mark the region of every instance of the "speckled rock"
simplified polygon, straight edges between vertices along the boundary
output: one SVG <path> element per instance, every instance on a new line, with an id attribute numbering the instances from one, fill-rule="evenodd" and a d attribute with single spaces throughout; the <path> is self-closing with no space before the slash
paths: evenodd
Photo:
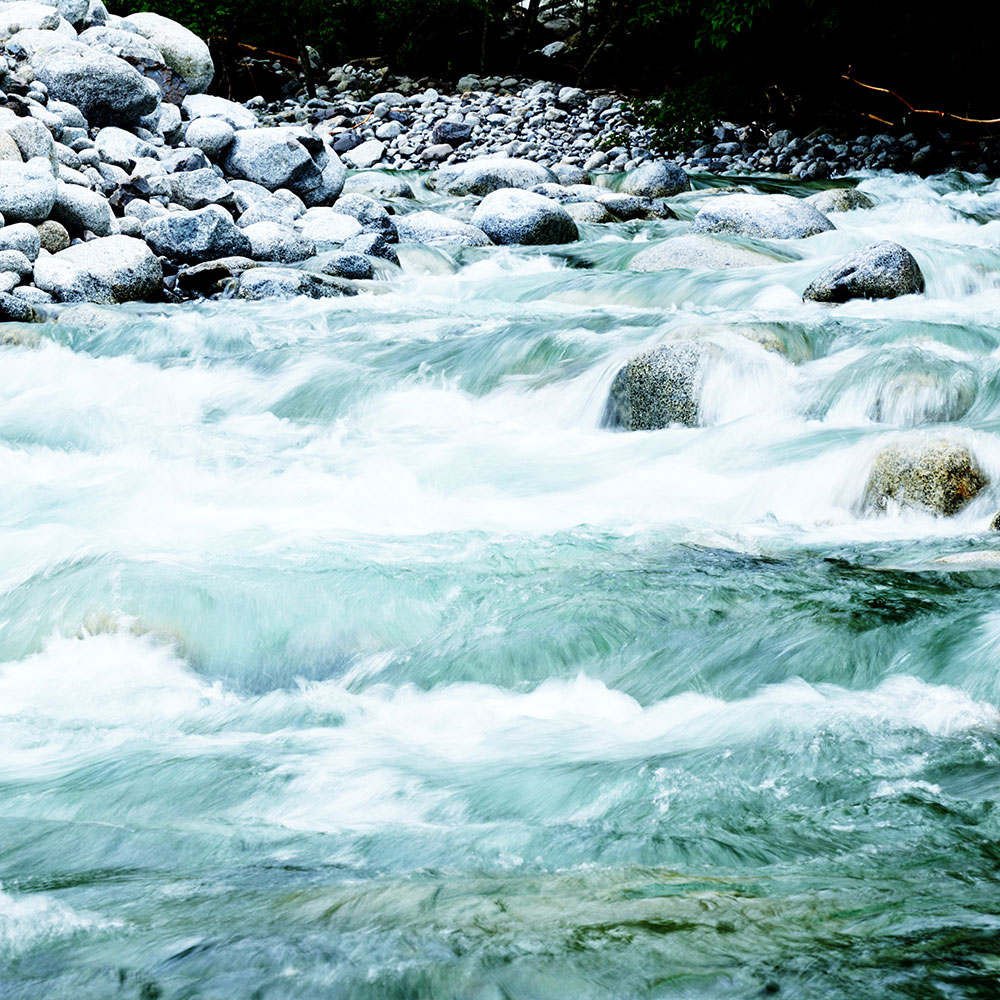
<path id="1" fill-rule="evenodd" d="M 690 185 L 687 175 L 679 166 L 665 161 L 651 161 L 628 173 L 622 183 L 621 189 L 623 193 L 652 198 L 670 197 L 688 189 Z"/>
<path id="2" fill-rule="evenodd" d="M 875 203 L 868 195 L 854 188 L 831 188 L 807 197 L 805 201 L 821 213 L 842 212 L 860 209 L 869 209 L 874 207 Z"/>
<path id="3" fill-rule="evenodd" d="M 75 184 L 67 184 L 60 181 L 55 202 L 52 209 L 52 218 L 66 226 L 67 230 L 79 234 L 88 231 L 100 237 L 111 236 L 113 218 L 109 202 L 100 194 Z"/>
<path id="4" fill-rule="evenodd" d="M 503 188 L 527 189 L 543 183 L 559 183 L 556 175 L 546 167 L 531 161 L 513 158 L 489 157 L 481 157 L 464 163 L 451 164 L 441 168 L 427 179 L 427 185 L 444 194 L 457 195 L 473 194 L 482 196 Z"/>
<path id="5" fill-rule="evenodd" d="M 803 299 L 821 302 L 841 302 L 857 298 L 893 298 L 901 295 L 921 293 L 924 289 L 924 277 L 914 257 L 902 245 L 889 241 L 882 241 L 845 255 L 819 275 L 804 291 Z"/>
<path id="6" fill-rule="evenodd" d="M 383 207 L 371 197 L 358 193 L 340 195 L 334 206 L 335 210 L 356 219 L 361 224 L 363 233 L 382 233 L 391 241 L 395 241 L 397 237 L 396 227 L 392 219 Z"/>
<path id="7" fill-rule="evenodd" d="M 512 188 L 503 188 L 487 194 L 472 216 L 472 224 L 482 230 L 495 244 L 550 245 L 576 241 L 579 236 L 576 224 L 563 207 L 553 200 L 533 192 Z"/>
<path id="8" fill-rule="evenodd" d="M 78 244 L 53 255 L 42 253 L 34 266 L 35 284 L 61 301 L 84 301 L 107 303 L 152 299 L 159 295 L 162 287 L 162 268 L 159 260 L 144 241 L 125 236 L 115 235 Z"/>
<path id="9" fill-rule="evenodd" d="M 388 173 L 377 171 L 365 171 L 348 176 L 344 185 L 344 193 L 358 193 L 385 199 L 406 198 L 410 199 L 414 198 L 414 193 L 410 185 L 403 179 Z"/>
<path id="10" fill-rule="evenodd" d="M 490 246 L 492 242 L 487 234 L 477 227 L 432 211 L 422 211 L 394 217 L 400 242 L 418 243 L 434 246 Z"/>
<path id="11" fill-rule="evenodd" d="M 640 251 L 629 264 L 629 270 L 645 272 L 678 269 L 701 269 L 718 270 L 732 268 L 742 268 L 776 264 L 775 259 L 759 252 L 709 236 L 694 234 L 686 234 L 650 246 Z"/>
<path id="12" fill-rule="evenodd" d="M 156 252 L 174 261 L 186 263 L 198 263 L 231 256 L 251 256 L 251 242 L 224 211 L 211 206 L 197 211 L 181 211 L 151 218 L 144 222 L 142 228 L 143 237 Z"/>
<path id="13" fill-rule="evenodd" d="M 316 247 L 313 241 L 305 238 L 293 229 L 274 222 L 258 222 L 243 229 L 244 234 L 250 239 L 252 250 L 250 255 L 254 260 L 293 264 L 315 255 Z"/>
<path id="14" fill-rule="evenodd" d="M 301 296 L 317 299 L 357 295 L 357 289 L 346 281 L 317 273 L 287 268 L 266 267 L 244 272 L 239 279 L 236 292 L 237 297 L 252 300 Z"/>
<path id="15" fill-rule="evenodd" d="M 11 222 L 36 222 L 46 219 L 51 211 L 57 195 L 57 183 L 47 159 L 37 157 L 25 163 L 7 160 L 0 161 L 0 212 L 5 220 Z"/>
<path id="16" fill-rule="evenodd" d="M 210 159 L 214 160 L 224 153 L 233 140 L 236 132 L 229 123 L 221 118 L 207 117 L 201 117 L 190 122 L 184 134 L 186 144 L 191 147 L 201 149 Z"/>
<path id="17" fill-rule="evenodd" d="M 577 202 L 564 203 L 563 207 L 574 221 L 580 223 L 603 224 L 617 222 L 618 220 L 608 209 L 596 201 L 583 201 Z"/>
<path id="18" fill-rule="evenodd" d="M 140 12 L 125 17 L 124 22 L 132 25 L 162 53 L 164 62 L 184 79 L 191 93 L 201 93 L 207 89 L 214 74 L 214 66 L 207 44 L 191 31 L 175 21 L 152 12 Z"/>
<path id="19" fill-rule="evenodd" d="M 697 426 L 699 422 L 699 395 L 707 363 L 720 351 L 711 341 L 684 340 L 665 344 L 632 359 L 619 370 L 612 383 L 601 426 L 624 430 L 655 430 L 674 424 Z"/>
<path id="20" fill-rule="evenodd" d="M 30 261 L 34 261 L 39 255 L 41 244 L 40 236 L 36 227 L 27 223 L 17 223 L 0 228 L 0 250 L 15 249 L 24 254 Z"/>
<path id="21" fill-rule="evenodd" d="M 363 254 L 348 252 L 333 252 L 320 261 L 317 269 L 322 273 L 331 276 L 352 279 L 369 279 L 373 277 L 374 269 L 372 262 Z"/>
<path id="22" fill-rule="evenodd" d="M 945 439 L 922 439 L 909 443 L 905 442 L 888 446 L 878 453 L 866 486 L 863 503 L 866 510 L 882 512 L 893 502 L 902 506 L 919 508 L 947 516 L 957 513 L 988 484 L 988 480 L 967 447 Z"/>
<path id="23" fill-rule="evenodd" d="M 703 234 L 728 233 L 763 239 L 800 239 L 834 229 L 834 225 L 825 216 L 803 200 L 786 195 L 766 195 L 734 194 L 713 199 L 698 212 L 691 224 L 690 232 Z"/>
<path id="24" fill-rule="evenodd" d="M 36 227 L 40 242 L 40 247 L 53 254 L 60 252 L 70 246 L 70 237 L 68 232 L 62 224 L 53 220 L 47 220 Z"/>

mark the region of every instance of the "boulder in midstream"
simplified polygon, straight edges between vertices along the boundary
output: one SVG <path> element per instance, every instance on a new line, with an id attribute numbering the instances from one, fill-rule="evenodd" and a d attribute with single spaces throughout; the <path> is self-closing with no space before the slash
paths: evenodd
<path id="1" fill-rule="evenodd" d="M 727 233 L 761 239 L 802 239 L 835 228 L 832 222 L 804 200 L 781 194 L 767 195 L 735 194 L 713 199 L 698 212 L 691 224 L 690 233 Z"/>
<path id="2" fill-rule="evenodd" d="M 886 299 L 909 294 L 920 294 L 924 289 L 924 277 L 916 260 L 906 248 L 892 241 L 881 241 L 852 252 L 840 258 L 813 280 L 803 293 L 803 298 L 812 301 L 837 303 L 857 298 Z"/>

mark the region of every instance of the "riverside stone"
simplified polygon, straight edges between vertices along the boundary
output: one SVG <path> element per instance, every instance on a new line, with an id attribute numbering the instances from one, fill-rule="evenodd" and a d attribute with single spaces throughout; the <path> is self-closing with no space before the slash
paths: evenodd
<path id="1" fill-rule="evenodd" d="M 468 162 L 441 167 L 426 183 L 442 193 L 453 195 L 475 194 L 483 196 L 502 188 L 513 188 L 528 189 L 543 183 L 559 183 L 556 175 L 546 167 L 528 160 L 512 158 L 482 157 Z"/>
<path id="2" fill-rule="evenodd" d="M 191 93 L 201 93 L 207 89 L 214 75 L 214 65 L 207 44 L 195 34 L 175 21 L 161 15 L 149 12 L 142 12 L 128 15 L 123 21 L 132 25 L 162 53 L 164 62 L 184 79 Z"/>
<path id="3" fill-rule="evenodd" d="M 52 218 L 61 223 L 71 232 L 81 233 L 88 231 L 100 237 L 111 236 L 113 216 L 108 201 L 100 194 L 79 186 L 58 182 L 56 199 L 51 212 Z"/>
<path id="4" fill-rule="evenodd" d="M 22 252 L 29 261 L 33 261 L 38 257 L 41 246 L 41 241 L 37 229 L 28 223 L 16 223 L 0 228 L 0 250 L 13 249 Z"/>
<path id="5" fill-rule="evenodd" d="M 372 198 L 362 194 L 342 194 L 337 200 L 334 206 L 335 210 L 355 218 L 362 225 L 362 232 L 369 233 L 382 233 L 391 241 L 395 241 L 397 237 L 397 229 L 387 211 Z"/>
<path id="6" fill-rule="evenodd" d="M 252 256 L 252 246 L 249 239 L 223 210 L 211 206 L 197 211 L 182 211 L 152 218 L 142 224 L 143 237 L 156 252 L 172 260 L 187 263 L 198 263 L 229 256 Z"/>
<path id="7" fill-rule="evenodd" d="M 159 103 L 160 93 L 156 83 L 140 74 L 132 65 L 112 55 L 76 42 L 65 42 L 56 47 L 37 51 L 32 62 L 36 78 L 46 83 L 50 96 L 77 106 L 92 126 L 137 123 L 140 118 L 154 111 Z"/>
<path id="8" fill-rule="evenodd" d="M 472 216 L 472 223 L 486 233 L 494 243 L 539 245 L 558 244 L 576 241 L 579 235 L 576 225 L 565 209 L 553 200 L 533 192 L 512 188 L 495 190 L 485 197 Z"/>
<path id="9" fill-rule="evenodd" d="M 351 175 L 346 178 L 343 193 L 358 193 L 386 199 L 403 198 L 414 199 L 414 193 L 410 185 L 403 179 L 389 174 L 377 171 L 370 171 Z"/>
<path id="10" fill-rule="evenodd" d="M 313 241 L 318 245 L 327 244 L 342 244 L 350 238 L 361 234 L 363 226 L 354 218 L 339 212 L 334 208 L 322 207 L 315 207 L 310 209 L 296 222 L 302 236 Z"/>
<path id="11" fill-rule="evenodd" d="M 687 175 L 681 168 L 674 164 L 663 161 L 654 161 L 645 164 L 628 173 L 622 182 L 621 189 L 622 193 L 651 198 L 663 198 L 672 196 L 689 189 L 690 185 Z"/>
<path id="12" fill-rule="evenodd" d="M 57 183 L 47 159 L 39 157 L 24 163 L 9 161 L 0 161 L 0 211 L 7 222 L 40 222 L 48 217 L 56 200 Z"/>
<path id="13" fill-rule="evenodd" d="M 807 197 L 805 201 L 822 213 L 839 212 L 873 208 L 875 203 L 868 195 L 854 188 L 830 188 Z"/>
<path id="14" fill-rule="evenodd" d="M 237 298 L 253 300 L 302 296 L 315 299 L 339 297 L 357 295 L 357 289 L 344 280 L 313 272 L 287 268 L 267 267 L 245 271 L 239 278 L 236 293 Z"/>
<path id="15" fill-rule="evenodd" d="M 892 241 L 880 241 L 848 254 L 838 260 L 819 275 L 804 291 L 803 299 L 821 302 L 842 302 L 856 298 L 893 298 L 901 295 L 921 293 L 924 289 L 924 278 L 916 260 L 906 248 Z"/>
<path id="16" fill-rule="evenodd" d="M 189 146 L 201 149 L 210 159 L 217 159 L 228 147 L 234 139 L 235 131 L 228 122 L 220 118 L 203 117 L 195 119 L 190 122 L 184 134 L 185 142 Z"/>
<path id="17" fill-rule="evenodd" d="M 55 254 L 69 247 L 71 243 L 69 233 L 61 223 L 53 220 L 47 220 L 36 227 L 40 243 L 40 248 L 45 250 L 51 254 Z"/>
<path id="18" fill-rule="evenodd" d="M 707 234 L 718 233 L 729 233 L 763 239 L 800 239 L 834 229 L 833 223 L 811 205 L 787 195 L 764 195 L 735 194 L 713 199 L 698 212 L 691 224 L 690 232 Z"/>
<path id="19" fill-rule="evenodd" d="M 55 254 L 41 253 L 34 267 L 35 284 L 61 302 L 84 301 L 108 303 L 153 299 L 161 293 L 163 276 L 160 262 L 144 241 L 126 236 L 113 235 L 72 246 Z"/>
<path id="20" fill-rule="evenodd" d="M 242 230 L 251 242 L 251 257 L 256 260 L 283 263 L 294 263 L 307 259 L 315 254 L 316 246 L 313 241 L 304 237 L 292 228 L 273 222 L 262 221 L 251 225 Z"/>
<path id="21" fill-rule="evenodd" d="M 869 511 L 884 512 L 892 501 L 906 507 L 923 509 L 945 516 L 956 514 L 990 482 L 967 447 L 946 439 L 923 439 L 890 445 L 877 454 L 865 491 L 863 505 Z"/>
<path id="22" fill-rule="evenodd" d="M 251 110 L 235 102 L 213 95 L 199 93 L 187 95 L 183 100 L 182 109 L 191 120 L 202 118 L 218 118 L 228 123 L 234 130 L 251 129 L 256 128 L 258 124 L 257 115 Z"/>
<path id="23" fill-rule="evenodd" d="M 707 364 L 719 353 L 719 348 L 711 342 L 688 340 L 665 344 L 632 358 L 617 372 L 611 386 L 602 421 L 604 427 L 623 430 L 654 430 L 677 424 L 693 427 L 700 423 L 699 397 Z"/>
<path id="24" fill-rule="evenodd" d="M 318 270 L 327 275 L 349 279 L 371 279 L 374 272 L 373 264 L 364 254 L 341 251 L 329 254 L 319 263 Z"/>

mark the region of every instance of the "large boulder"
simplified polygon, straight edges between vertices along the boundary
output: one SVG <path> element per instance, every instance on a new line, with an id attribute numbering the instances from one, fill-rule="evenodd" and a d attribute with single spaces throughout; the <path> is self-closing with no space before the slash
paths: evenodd
<path id="1" fill-rule="evenodd" d="M 679 166 L 665 161 L 653 161 L 644 164 L 627 174 L 621 185 L 621 192 L 628 194 L 650 198 L 659 198 L 670 197 L 688 189 L 690 185 L 687 175 Z"/>
<path id="2" fill-rule="evenodd" d="M 314 242 L 302 236 L 292 228 L 273 222 L 262 221 L 251 225 L 243 229 L 252 246 L 251 256 L 256 260 L 290 264 L 304 260 L 314 255 L 317 249 Z"/>
<path id="3" fill-rule="evenodd" d="M 358 193 L 386 199 L 403 198 L 414 199 L 414 193 L 410 185 L 400 177 L 379 171 L 367 171 L 349 176 L 345 181 L 344 193 Z"/>
<path id="4" fill-rule="evenodd" d="M 64 42 L 56 46 L 36 50 L 33 65 L 36 78 L 46 84 L 51 97 L 78 107 L 91 126 L 135 124 L 144 116 L 156 110 L 160 99 L 160 92 L 156 83 L 140 74 L 132 65 L 117 57 L 77 42 Z"/>
<path id="5" fill-rule="evenodd" d="M 804 238 L 835 228 L 828 218 L 803 200 L 786 195 L 767 195 L 733 194 L 713 199 L 698 212 L 690 226 L 690 232 L 703 234 L 726 233 L 764 239 L 795 239 Z"/>
<path id="6" fill-rule="evenodd" d="M 220 162 L 228 174 L 259 184 L 271 191 L 286 187 L 300 197 L 308 206 L 329 205 L 342 191 L 346 170 L 335 153 L 318 138 L 290 128 L 273 127 L 237 131 Z"/>
<path id="7" fill-rule="evenodd" d="M 687 234 L 656 243 L 640 251 L 630 262 L 629 270 L 643 272 L 676 269 L 703 269 L 716 270 L 776 264 L 775 259 L 759 252 L 709 236 L 694 234 Z"/>
<path id="8" fill-rule="evenodd" d="M 71 232 L 78 234 L 88 231 L 100 237 L 112 235 L 112 212 L 108 201 L 100 194 L 76 184 L 69 184 L 59 181 L 57 185 L 57 196 L 51 212 L 52 218 L 61 223 Z"/>
<path id="9" fill-rule="evenodd" d="M 257 124 L 257 116 L 253 111 L 235 102 L 217 96 L 198 93 L 200 94 L 190 94 L 183 99 L 182 109 L 192 121 L 199 118 L 218 118 L 226 122 L 234 129 L 254 129 Z"/>
<path id="10" fill-rule="evenodd" d="M 556 175 L 546 167 L 531 161 L 513 158 L 491 157 L 481 157 L 464 163 L 447 165 L 441 168 L 427 180 L 428 185 L 444 194 L 455 195 L 473 194 L 483 196 L 502 188 L 514 188 L 525 189 L 532 188 L 539 184 L 558 183 Z"/>
<path id="11" fill-rule="evenodd" d="M 161 293 L 163 275 L 159 259 L 142 240 L 126 236 L 114 235 L 75 245 L 53 255 L 42 253 L 34 266 L 35 285 L 62 301 L 85 301 L 108 303 L 153 299 Z"/>
<path id="12" fill-rule="evenodd" d="M 20 2 L 3 3 L 0 7 L 0 40 L 7 40 L 22 30 L 53 30 L 59 27 L 61 18 L 58 9 L 44 4 L 28 2 Z"/>
<path id="13" fill-rule="evenodd" d="M 315 207 L 308 210 L 296 223 L 301 235 L 317 244 L 341 245 L 349 239 L 362 234 L 362 226 L 354 217 L 338 212 L 335 208 Z"/>
<path id="14" fill-rule="evenodd" d="M 391 241 L 397 241 L 397 230 L 393 220 L 382 206 L 372 198 L 363 194 L 355 193 L 353 194 L 343 194 L 338 198 L 334 207 L 337 211 L 355 218 L 362 225 L 362 231 L 366 233 L 382 233 Z"/>
<path id="15" fill-rule="evenodd" d="M 677 424 L 694 427 L 699 424 L 699 396 L 708 362 L 718 354 L 719 348 L 709 341 L 685 340 L 665 344 L 630 359 L 614 376 L 601 425 L 611 428 L 625 430 L 654 430 Z"/>
<path id="16" fill-rule="evenodd" d="M 211 206 L 197 211 L 180 211 L 148 219 L 142 226 L 142 236 L 156 252 L 174 261 L 186 263 L 199 263 L 232 256 L 251 257 L 252 245 L 249 239 L 223 210 Z"/>
<path id="17" fill-rule="evenodd" d="M 472 216 L 472 224 L 486 233 L 494 243 L 505 245 L 514 244 L 537 245 L 561 244 L 577 240 L 579 235 L 575 222 L 558 203 L 534 192 L 512 188 L 503 188 L 487 194 Z"/>
<path id="18" fill-rule="evenodd" d="M 865 491 L 863 504 L 867 510 L 884 512 L 892 501 L 901 506 L 922 509 L 949 517 L 960 510 L 990 482 L 967 447 L 945 439 L 923 439 L 893 444 L 881 450 L 876 457 Z"/>
<path id="19" fill-rule="evenodd" d="M 492 242 L 487 234 L 477 227 L 428 210 L 395 217 L 395 222 L 399 241 L 437 246 L 490 246 Z"/>
<path id="20" fill-rule="evenodd" d="M 169 176 L 170 196 L 173 201 L 188 209 L 195 210 L 214 204 L 235 207 L 235 199 L 234 192 L 227 183 L 210 168 L 183 170 Z"/>
<path id="21" fill-rule="evenodd" d="M 0 213 L 7 222 L 39 222 L 48 218 L 57 195 L 57 183 L 48 160 L 38 156 L 25 163 L 0 159 Z"/>
<path id="22" fill-rule="evenodd" d="M 141 12 L 127 16 L 124 21 L 132 25 L 162 53 L 164 62 L 184 79 L 190 92 L 201 93 L 207 89 L 214 74 L 214 65 L 207 44 L 190 30 L 170 19 L 151 12 Z"/>
<path id="23" fill-rule="evenodd" d="M 160 63 L 164 61 L 162 53 L 147 38 L 135 31 L 122 30 L 101 25 L 89 28 L 79 34 L 79 40 L 90 46 L 127 60 L 154 63 Z"/>
<path id="24" fill-rule="evenodd" d="M 906 248 L 892 241 L 880 241 L 848 254 L 838 260 L 819 275 L 803 292 L 804 299 L 822 302 L 841 302 L 857 298 L 882 299 L 924 292 L 924 278 L 916 260 Z"/>

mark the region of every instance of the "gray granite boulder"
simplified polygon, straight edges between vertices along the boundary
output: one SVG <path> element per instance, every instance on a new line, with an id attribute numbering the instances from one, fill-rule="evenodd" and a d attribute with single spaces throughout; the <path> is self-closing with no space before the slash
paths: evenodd
<path id="1" fill-rule="evenodd" d="M 805 201 L 822 213 L 839 212 L 873 208 L 875 203 L 868 195 L 853 188 L 830 188 L 807 197 Z"/>
<path id="2" fill-rule="evenodd" d="M 703 269 L 716 270 L 776 264 L 775 259 L 759 252 L 709 236 L 694 234 L 685 234 L 647 247 L 634 256 L 629 265 L 629 270 L 644 272 L 677 269 Z"/>
<path id="3" fill-rule="evenodd" d="M 170 19 L 151 12 L 142 12 L 129 15 L 123 23 L 131 24 L 162 53 L 164 62 L 184 79 L 191 93 L 201 93 L 207 89 L 214 75 L 214 65 L 207 44 L 190 30 Z"/>
<path id="4" fill-rule="evenodd" d="M 288 268 L 266 267 L 246 271 L 240 276 L 236 291 L 237 298 L 253 300 L 302 296 L 315 299 L 349 296 L 357 294 L 357 289 L 345 280 L 313 272 Z"/>
<path id="5" fill-rule="evenodd" d="M 15 275 L 19 281 L 31 275 L 32 271 L 32 262 L 21 251 L 14 249 L 0 250 L 0 271 Z"/>
<path id="6" fill-rule="evenodd" d="M 529 189 L 543 183 L 559 183 L 556 175 L 546 167 L 528 160 L 497 157 L 481 157 L 462 163 L 448 165 L 440 168 L 427 179 L 427 185 L 442 193 L 452 195 L 462 195 L 471 194 L 483 196 L 503 188 Z"/>
<path id="7" fill-rule="evenodd" d="M 687 175 L 679 166 L 665 161 L 653 161 L 644 164 L 627 174 L 621 185 L 621 192 L 647 198 L 659 198 L 670 197 L 688 189 L 690 185 Z"/>
<path id="8" fill-rule="evenodd" d="M 375 271 L 372 263 L 364 254 L 340 251 L 325 255 L 318 265 L 318 269 L 321 273 L 331 276 L 349 279 L 371 279 Z"/>
<path id="9" fill-rule="evenodd" d="M 221 118 L 203 117 L 191 121 L 184 133 L 184 139 L 188 146 L 200 149 L 213 161 L 223 154 L 234 139 L 235 131 L 229 123 Z"/>
<path id="10" fill-rule="evenodd" d="M 195 120 L 201 118 L 217 118 L 226 122 L 234 129 L 254 129 L 258 123 L 257 115 L 251 110 L 235 102 L 216 96 L 199 93 L 186 96 L 182 102 L 182 109 L 189 119 Z"/>
<path id="11" fill-rule="evenodd" d="M 59 27 L 61 15 L 55 7 L 42 4 L 16 1 L 0 4 L 0 39 L 6 40 L 23 30 L 53 30 Z"/>
<path id="12" fill-rule="evenodd" d="M 392 219 L 384 208 L 369 196 L 358 193 L 341 195 L 333 207 L 337 211 L 355 218 L 362 225 L 362 232 L 369 233 L 384 233 L 390 241 L 395 241 L 397 237 L 397 229 Z"/>
<path id="13" fill-rule="evenodd" d="M 185 170 L 170 175 L 168 179 L 171 200 L 187 209 L 195 210 L 216 204 L 229 208 L 235 208 L 235 195 L 230 186 L 210 167 L 192 170 Z"/>
<path id="14" fill-rule="evenodd" d="M 250 240 L 252 249 L 250 256 L 255 260 L 290 264 L 304 260 L 314 255 L 317 247 L 314 242 L 304 237 L 292 228 L 278 223 L 265 221 L 250 225 L 242 230 Z"/>
<path id="15" fill-rule="evenodd" d="M 338 212 L 335 208 L 315 207 L 308 210 L 297 222 L 297 227 L 303 236 L 319 245 L 326 244 L 342 244 L 347 240 L 362 233 L 361 224 L 351 216 Z"/>
<path id="16" fill-rule="evenodd" d="M 563 207 L 553 200 L 529 191 L 512 188 L 495 190 L 485 197 L 472 216 L 472 223 L 486 233 L 495 244 L 545 245 L 572 242 L 578 239 L 578 231 L 575 223 Z"/>
<path id="17" fill-rule="evenodd" d="M 173 212 L 167 215 L 150 218 L 142 226 L 143 239 L 158 253 L 173 261 L 188 263 L 198 263 L 231 256 L 251 256 L 252 245 L 249 239 L 223 210 L 211 206 L 197 211 Z"/>
<path id="18" fill-rule="evenodd" d="M 945 439 L 922 439 L 917 441 L 893 444 L 880 451 L 876 457 L 865 491 L 863 503 L 866 510 L 884 512 L 892 502 L 904 507 L 914 507 L 947 516 L 957 513 L 990 482 L 967 447 Z"/>
<path id="19" fill-rule="evenodd" d="M 720 349 L 708 341 L 686 340 L 665 344 L 632 358 L 617 372 L 611 386 L 602 421 L 602 426 L 623 430 L 654 430 L 677 424 L 693 427 L 699 425 L 699 396 L 707 365 Z"/>
<path id="20" fill-rule="evenodd" d="M 690 226 L 690 232 L 703 234 L 726 233 L 764 239 L 794 239 L 805 238 L 835 228 L 829 219 L 803 200 L 782 194 L 768 195 L 734 194 L 713 199 L 698 212 Z"/>
<path id="21" fill-rule="evenodd" d="M 479 228 L 432 211 L 422 211 L 395 217 L 395 224 L 400 242 L 417 243 L 435 246 L 490 246 L 492 242 L 488 235 Z"/>
<path id="22" fill-rule="evenodd" d="M 46 84 L 50 96 L 78 107 L 91 126 L 134 124 L 157 108 L 160 98 L 159 88 L 154 81 L 143 76 L 130 64 L 110 54 L 77 42 L 65 42 L 56 47 L 37 51 L 32 63 L 36 78 Z"/>
<path id="23" fill-rule="evenodd" d="M 373 166 L 382 159 L 386 151 L 385 143 L 377 139 L 370 139 L 347 151 L 343 154 L 345 162 L 350 166 L 356 169 L 367 169 Z"/>
<path id="24" fill-rule="evenodd" d="M 95 26 L 80 33 L 79 40 L 92 47 L 130 61 L 143 61 L 151 63 L 164 63 L 163 54 L 147 39 L 136 31 L 122 30 L 107 26 Z"/>
<path id="25" fill-rule="evenodd" d="M 103 162 L 109 163 L 131 171 L 136 160 L 147 158 L 158 158 L 160 154 L 156 146 L 126 130 L 112 125 L 99 130 L 94 138 L 94 145 Z"/>
<path id="26" fill-rule="evenodd" d="M 51 217 L 65 226 L 69 232 L 79 234 L 88 231 L 100 237 L 112 235 L 112 222 L 113 218 L 109 202 L 100 194 L 80 186 L 59 181 L 57 185 L 57 195 L 51 213 Z"/>
<path id="27" fill-rule="evenodd" d="M 38 222 L 47 219 L 57 196 L 57 183 L 48 160 L 38 157 L 23 163 L 6 160 L 0 161 L 0 211 L 7 222 Z"/>
<path id="28" fill-rule="evenodd" d="M 605 224 L 620 221 L 607 208 L 596 201 L 567 202 L 563 206 L 572 219 L 579 223 Z"/>
<path id="29" fill-rule="evenodd" d="M 334 201 L 342 191 L 346 170 L 335 153 L 314 135 L 310 137 L 298 130 L 275 127 L 237 131 L 219 163 L 228 174 L 257 183 L 271 191 L 286 187 L 300 197 L 309 206 L 326 205 Z"/>
<path id="30" fill-rule="evenodd" d="M 113 235 L 72 246 L 53 255 L 42 253 L 34 264 L 34 283 L 60 301 L 84 301 L 107 303 L 154 299 L 160 294 L 162 287 L 162 268 L 158 258 L 143 241 L 125 236 Z"/>
<path id="31" fill-rule="evenodd" d="M 804 291 L 803 299 L 822 302 L 841 302 L 857 298 L 882 299 L 923 292 L 925 282 L 921 271 L 913 255 L 901 245 L 891 241 L 882 241 L 845 255 L 820 274 Z"/>
<path id="32" fill-rule="evenodd" d="M 30 261 L 34 261 L 39 255 L 41 244 L 40 237 L 36 228 L 28 223 L 16 223 L 0 228 L 0 250 L 15 249 L 24 254 Z"/>

